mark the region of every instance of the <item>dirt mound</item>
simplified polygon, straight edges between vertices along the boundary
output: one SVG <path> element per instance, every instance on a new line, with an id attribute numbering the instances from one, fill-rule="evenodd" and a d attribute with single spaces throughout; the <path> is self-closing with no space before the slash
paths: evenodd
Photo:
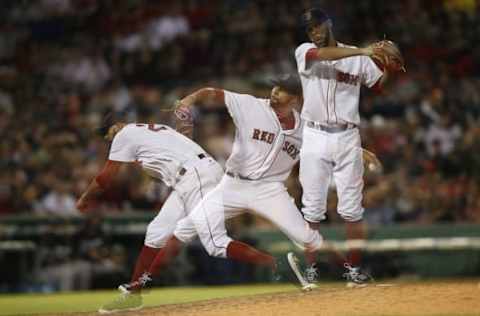
<path id="1" fill-rule="evenodd" d="M 314 315 L 323 316 L 343 316 L 406 315 L 411 316 L 420 315 L 424 316 L 441 315 L 480 315 L 480 289 L 477 282 L 449 282 L 398 284 L 391 286 L 371 286 L 359 289 L 347 289 L 342 286 L 324 287 L 309 293 L 293 292 L 214 300 L 178 305 L 166 305 L 130 313 L 124 313 L 120 315 L 139 315 L 146 316 L 155 315 L 184 316 L 188 315 L 197 316 L 287 316 L 295 315 L 306 316 Z"/>

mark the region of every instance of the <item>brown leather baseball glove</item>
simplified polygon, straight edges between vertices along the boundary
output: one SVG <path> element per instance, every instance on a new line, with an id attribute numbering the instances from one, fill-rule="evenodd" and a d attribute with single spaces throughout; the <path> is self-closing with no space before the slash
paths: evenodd
<path id="1" fill-rule="evenodd" d="M 174 109 L 175 119 L 175 123 L 176 131 L 190 138 L 193 138 L 193 115 L 191 111 L 191 108 L 182 104 L 178 99 L 175 103 Z"/>
<path id="2" fill-rule="evenodd" d="M 382 164 L 376 155 L 372 152 L 366 149 L 362 148 L 362 154 L 363 158 L 364 166 L 365 169 L 375 173 L 381 173 L 383 170 L 383 166 Z"/>
<path id="3" fill-rule="evenodd" d="M 373 53 L 372 57 L 377 64 L 384 69 L 387 69 L 388 71 L 395 72 L 401 71 L 406 72 L 405 64 L 404 59 L 398 45 L 393 42 L 389 40 L 381 40 L 383 41 L 376 42 L 370 45 L 373 49 Z"/>

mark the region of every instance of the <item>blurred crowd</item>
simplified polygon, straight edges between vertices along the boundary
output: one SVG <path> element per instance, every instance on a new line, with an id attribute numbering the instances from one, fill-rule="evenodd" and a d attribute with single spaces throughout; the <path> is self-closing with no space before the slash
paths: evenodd
<path id="1" fill-rule="evenodd" d="M 480 222 L 480 50 L 477 42 L 480 37 L 480 4 L 473 0 L 340 1 L 194 0 L 171 1 L 135 0 L 3 0 L 0 18 L 0 215 L 29 214 L 64 216 L 79 216 L 74 202 L 105 162 L 109 146 L 97 132 L 105 113 L 113 111 L 129 121 L 171 123 L 171 108 L 175 100 L 202 86 L 214 86 L 265 97 L 269 94 L 268 78 L 276 74 L 297 71 L 293 55 L 296 45 L 305 40 L 304 30 L 299 27 L 299 15 L 314 2 L 328 11 L 332 17 L 336 36 L 339 41 L 360 46 L 386 36 L 399 44 L 407 61 L 407 72 L 395 75 L 381 95 L 365 90 L 361 100 L 363 146 L 376 153 L 385 166 L 382 174 L 367 172 L 364 203 L 370 224 L 456 222 Z M 97 208 L 106 212 L 157 211 L 169 193 L 168 189 L 145 178 L 140 171 L 133 167 L 122 171 Z M 226 111 L 197 112 L 195 139 L 222 162 L 228 157 L 234 129 Z M 289 183 L 290 192 L 300 201 L 301 191 L 294 171 Z M 329 222 L 336 222 L 334 193 L 329 203 Z"/>

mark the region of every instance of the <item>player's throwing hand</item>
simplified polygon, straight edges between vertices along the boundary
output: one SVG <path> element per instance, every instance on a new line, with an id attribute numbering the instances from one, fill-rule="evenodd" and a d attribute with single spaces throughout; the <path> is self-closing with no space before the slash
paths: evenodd
<path id="1" fill-rule="evenodd" d="M 76 207 L 81 213 L 85 213 L 89 211 L 96 203 L 95 199 L 89 198 L 83 195 L 77 200 Z"/>

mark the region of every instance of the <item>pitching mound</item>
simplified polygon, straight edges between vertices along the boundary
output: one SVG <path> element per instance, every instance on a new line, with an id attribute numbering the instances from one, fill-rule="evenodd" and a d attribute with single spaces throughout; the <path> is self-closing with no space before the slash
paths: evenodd
<path id="1" fill-rule="evenodd" d="M 118 315 L 140 315 L 144 316 L 157 315 L 180 316 L 192 315 L 199 316 L 265 316 L 298 315 L 341 316 L 404 315 L 413 316 L 417 315 L 428 316 L 480 315 L 480 290 L 478 282 L 457 282 L 416 283 L 408 284 L 404 283 L 382 286 L 370 286 L 365 288 L 349 289 L 339 285 L 324 287 L 309 293 L 293 292 L 251 296 L 235 298 L 212 300 L 187 304 L 166 305 L 129 313 L 122 313 Z"/>

